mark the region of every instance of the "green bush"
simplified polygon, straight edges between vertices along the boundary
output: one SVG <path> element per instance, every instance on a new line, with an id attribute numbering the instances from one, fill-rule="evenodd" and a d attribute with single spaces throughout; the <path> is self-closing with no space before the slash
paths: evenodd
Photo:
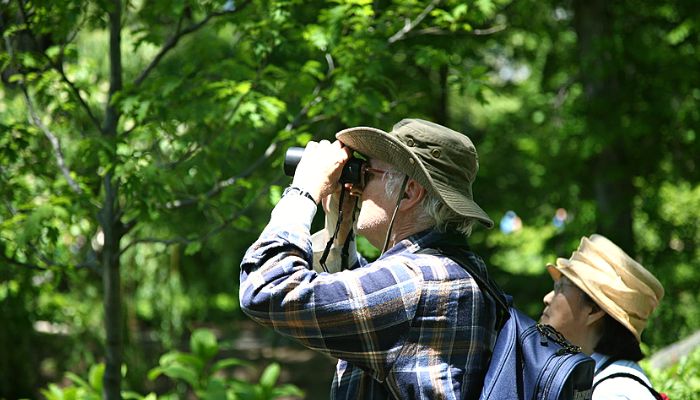
<path id="1" fill-rule="evenodd" d="M 641 365 L 647 372 L 655 389 L 660 392 L 666 393 L 670 399 L 675 400 L 696 399 L 700 398 L 700 348 L 696 348 L 693 352 L 688 355 L 681 358 L 679 362 L 663 370 L 655 370 L 650 367 L 648 360 L 642 361 Z"/>
<path id="2" fill-rule="evenodd" d="M 66 378 L 70 380 L 73 384 L 62 388 L 55 384 L 50 384 L 47 389 L 42 389 L 41 393 L 49 400 L 100 400 L 102 397 L 102 380 L 105 368 L 104 364 L 100 363 L 91 367 L 89 371 L 87 381 L 76 374 L 70 372 L 66 373 Z"/>
<path id="3" fill-rule="evenodd" d="M 253 368 L 248 362 L 234 358 L 227 358 L 214 361 L 219 349 L 216 338 L 211 331 L 204 329 L 194 331 L 190 339 L 190 353 L 175 351 L 169 352 L 160 357 L 159 364 L 149 372 L 148 379 L 154 380 L 161 376 L 166 376 L 176 384 L 171 392 L 159 395 L 151 393 L 145 396 L 129 391 L 122 391 L 123 399 L 146 400 L 154 400 L 179 399 L 190 393 L 194 393 L 196 398 L 204 400 L 271 400 L 283 397 L 296 397 L 303 398 L 304 393 L 294 385 L 277 385 L 281 369 L 278 363 L 269 364 L 262 373 L 258 382 L 249 382 L 227 376 L 226 372 L 233 367 Z M 72 372 L 65 375 L 73 384 L 62 388 L 55 384 L 51 384 L 40 392 L 49 400 L 99 400 L 102 396 L 102 380 L 104 372 L 104 364 L 98 364 L 91 367 L 87 381 Z M 126 368 L 121 372 L 126 373 Z"/>
<path id="4" fill-rule="evenodd" d="M 213 333 L 205 329 L 195 330 L 190 339 L 190 352 L 171 351 L 162 355 L 157 366 L 149 372 L 148 379 L 154 380 L 163 375 L 175 383 L 174 388 L 171 392 L 158 395 L 152 392 L 144 396 L 134 392 L 122 391 L 123 399 L 153 400 L 180 399 L 191 393 L 201 400 L 271 400 L 283 397 L 304 397 L 303 391 L 293 385 L 276 385 L 282 368 L 276 363 L 269 364 L 262 373 L 258 382 L 251 382 L 227 376 L 232 372 L 232 368 L 238 367 L 252 370 L 252 364 L 235 358 L 214 359 L 219 352 L 218 343 Z M 641 361 L 641 365 L 648 374 L 656 390 L 666 393 L 672 400 L 700 399 L 700 347 L 675 364 L 663 370 L 655 370 L 651 368 L 648 360 Z M 104 363 L 91 366 L 86 379 L 68 371 L 66 378 L 72 383 L 64 388 L 52 383 L 40 392 L 49 400 L 98 400 L 102 398 L 102 380 L 104 372 Z M 126 367 L 121 372 L 126 375 Z"/>

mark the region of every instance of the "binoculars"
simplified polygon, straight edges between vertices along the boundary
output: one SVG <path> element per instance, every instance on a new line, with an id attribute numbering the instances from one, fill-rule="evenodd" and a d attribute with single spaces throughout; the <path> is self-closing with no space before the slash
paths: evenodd
<path id="1" fill-rule="evenodd" d="M 353 184 L 362 184 L 363 182 L 364 165 L 365 161 L 359 158 L 353 157 L 346 162 L 343 168 L 339 181 L 342 184 L 348 183 Z M 290 147 L 286 152 L 283 165 L 285 175 L 289 176 L 293 176 L 304 152 L 304 147 Z"/>

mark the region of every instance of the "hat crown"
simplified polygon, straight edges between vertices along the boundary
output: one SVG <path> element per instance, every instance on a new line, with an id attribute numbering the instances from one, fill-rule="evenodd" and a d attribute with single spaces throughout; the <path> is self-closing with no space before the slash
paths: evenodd
<path id="1" fill-rule="evenodd" d="M 477 150 L 471 141 L 466 135 L 432 122 L 419 119 L 405 119 L 394 125 L 390 134 L 394 135 L 409 148 L 412 153 L 423 163 L 434 178 L 449 177 L 452 183 L 458 186 L 470 186 L 475 181 L 479 167 Z M 467 180 L 462 182 L 460 178 Z"/>
<path id="2" fill-rule="evenodd" d="M 663 286 L 650 272 L 618 246 L 607 238 L 598 234 L 593 234 L 589 238 L 583 237 L 578 250 L 572 254 L 572 260 L 580 259 L 585 260 L 589 263 L 594 263 L 600 269 L 607 272 L 612 277 L 617 276 L 627 285 L 631 287 L 645 287 L 652 290 L 657 303 L 663 297 L 664 293 Z"/>

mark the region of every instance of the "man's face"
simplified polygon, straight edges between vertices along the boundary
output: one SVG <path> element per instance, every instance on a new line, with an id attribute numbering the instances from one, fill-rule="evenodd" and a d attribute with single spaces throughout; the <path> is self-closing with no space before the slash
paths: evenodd
<path id="1" fill-rule="evenodd" d="M 566 277 L 562 276 L 560 279 L 554 282 L 554 289 L 547 294 L 543 299 L 545 307 L 540 318 L 540 323 L 551 325 L 575 345 L 581 346 L 585 343 L 585 339 L 590 331 L 587 322 L 589 313 L 593 307 L 584 300 L 583 292 Z"/>
<path id="2" fill-rule="evenodd" d="M 395 205 L 396 200 L 388 199 L 385 190 L 385 180 L 382 173 L 378 172 L 369 172 L 366 178 L 366 182 L 361 197 L 361 208 L 358 216 L 357 225 L 358 233 L 364 236 L 376 247 L 381 249 Z M 392 170 L 391 165 L 385 162 L 373 159 L 369 161 L 369 167 L 376 171 L 380 170 L 384 171 L 388 170 Z"/>

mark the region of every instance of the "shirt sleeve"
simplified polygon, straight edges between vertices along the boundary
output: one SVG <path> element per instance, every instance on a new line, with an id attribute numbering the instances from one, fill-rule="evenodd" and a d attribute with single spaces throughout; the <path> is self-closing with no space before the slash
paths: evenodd
<path id="1" fill-rule="evenodd" d="M 248 249 L 241 264 L 240 287 L 239 297 L 242 310 L 254 320 L 283 334 L 295 338 L 308 347 L 376 371 L 385 367 L 385 353 L 392 349 L 408 328 L 415 314 L 421 293 L 422 276 L 420 270 L 401 257 L 393 257 L 358 268 L 335 273 L 319 273 L 312 269 L 313 257 L 309 229 L 316 207 L 310 200 L 297 195 L 288 195 L 283 197 L 273 211 L 270 221 L 258 240 Z"/>

